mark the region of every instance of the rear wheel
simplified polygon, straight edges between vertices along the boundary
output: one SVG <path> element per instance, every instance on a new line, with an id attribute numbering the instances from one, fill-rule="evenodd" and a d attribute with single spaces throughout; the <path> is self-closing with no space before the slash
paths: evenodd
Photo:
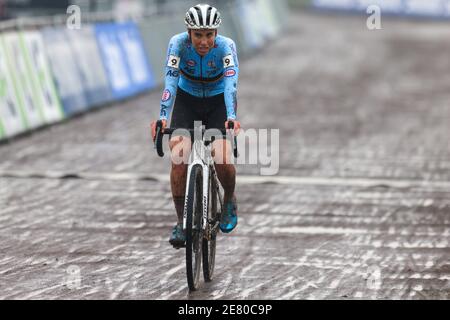
<path id="1" fill-rule="evenodd" d="M 200 269 L 202 258 L 202 240 L 203 236 L 202 221 L 202 196 L 203 192 L 202 185 L 202 167 L 198 165 L 192 168 L 189 183 L 187 207 L 186 244 L 186 265 L 188 286 L 190 291 L 195 291 L 198 287 L 200 276 Z"/>
<path id="2" fill-rule="evenodd" d="M 202 251 L 203 255 L 203 272 L 205 281 L 207 282 L 211 281 L 213 276 L 215 263 L 216 244 L 217 226 L 217 215 L 218 197 L 217 186 L 213 177 L 210 174 L 209 185 L 209 197 L 208 212 L 209 230 L 210 234 L 209 237 L 209 241 L 205 236 L 203 239 L 203 247 Z"/>

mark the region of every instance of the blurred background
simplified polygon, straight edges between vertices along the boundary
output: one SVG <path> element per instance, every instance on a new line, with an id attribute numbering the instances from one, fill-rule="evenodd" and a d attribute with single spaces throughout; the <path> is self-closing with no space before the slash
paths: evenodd
<path id="1" fill-rule="evenodd" d="M 65 119 L 97 107 L 157 88 L 163 81 L 163 69 L 168 41 L 172 36 L 185 30 L 184 19 L 186 8 L 195 5 L 197 1 L 128 0 L 102 1 L 33 1 L 3 1 L 0 26 L 1 35 L 2 89 L 0 116 L 0 140 Z M 259 50 L 287 24 L 287 5 L 286 1 L 258 0 L 246 1 L 212 1 L 211 4 L 219 8 L 223 17 L 228 23 L 221 28 L 221 34 L 233 38 L 240 49 L 240 56 L 244 57 Z"/>
<path id="2" fill-rule="evenodd" d="M 150 138 L 149 123 L 159 115 L 167 46 L 171 36 L 186 30 L 183 21 L 186 9 L 200 1 L 151 0 L 75 1 L 0 0 L 0 299 L 307 299 L 450 299 L 450 58 L 450 0 L 248 0 L 208 1 L 220 9 L 224 21 L 218 33 L 231 37 L 236 43 L 240 61 L 238 117 L 244 128 L 279 130 L 279 139 L 270 139 L 271 164 L 279 169 L 275 176 L 262 176 L 260 169 L 268 166 L 268 162 L 237 166 L 237 192 L 240 222 L 233 234 L 220 236 L 216 260 L 216 279 L 194 294 L 187 294 L 183 251 L 173 251 L 167 242 L 175 217 L 169 182 L 170 158 L 158 158 Z M 367 8 L 372 5 L 380 7 L 380 28 L 369 28 Z M 65 12 L 73 4 L 81 8 L 78 26 L 76 12 Z M 257 148 L 256 142 L 241 154 Z"/>
<path id="3" fill-rule="evenodd" d="M 70 5 L 76 5 L 80 7 L 83 12 L 103 12 L 108 11 L 123 14 L 123 11 L 129 12 L 135 15 L 141 15 L 147 10 L 162 12 L 172 11 L 181 7 L 183 8 L 188 6 L 198 4 L 194 1 L 170 0 L 59 0 L 0 0 L 0 18 L 4 20 L 21 17 L 46 16 L 60 14 Z M 210 4 L 219 7 L 236 2 L 235 0 L 210 0 Z M 289 0 L 293 5 L 308 4 L 310 0 Z"/>

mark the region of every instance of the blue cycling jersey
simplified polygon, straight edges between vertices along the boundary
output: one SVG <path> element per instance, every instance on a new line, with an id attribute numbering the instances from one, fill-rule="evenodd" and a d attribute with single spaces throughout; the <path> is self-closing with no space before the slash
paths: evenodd
<path id="1" fill-rule="evenodd" d="M 237 102 L 236 98 L 239 67 L 235 43 L 230 39 L 226 37 L 218 35 L 215 40 L 215 46 L 203 57 L 198 54 L 192 44 L 189 38 L 188 32 L 175 35 L 171 40 L 168 46 L 165 82 L 165 88 L 162 96 L 161 105 L 160 119 L 168 119 L 170 115 L 175 99 L 178 87 L 190 94 L 197 97 L 209 97 L 224 93 L 225 103 L 227 111 L 227 118 L 235 120 L 236 116 Z"/>

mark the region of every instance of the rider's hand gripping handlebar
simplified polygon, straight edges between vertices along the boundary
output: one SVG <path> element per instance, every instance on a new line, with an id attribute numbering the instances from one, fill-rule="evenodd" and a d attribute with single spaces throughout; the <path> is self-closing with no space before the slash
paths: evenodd
<path id="1" fill-rule="evenodd" d="M 235 158 L 239 157 L 238 156 L 237 147 L 237 139 L 236 135 L 233 135 L 233 153 Z M 228 123 L 228 128 L 226 129 L 234 130 L 234 121 L 230 120 Z"/>
<path id="2" fill-rule="evenodd" d="M 163 128 L 163 124 L 162 120 L 158 120 L 156 123 L 156 130 L 155 143 L 154 147 L 157 151 L 158 156 L 162 157 L 164 156 L 163 145 L 163 138 L 164 134 L 170 134 L 177 130 L 176 128 Z M 233 122 L 232 120 L 228 122 L 228 128 L 222 129 L 219 130 L 224 134 L 227 134 L 226 130 L 231 129 L 229 130 L 234 130 L 234 120 Z M 233 136 L 234 140 L 233 141 L 233 151 L 234 157 L 238 157 L 237 145 L 237 141 L 236 136 Z M 192 134 L 190 135 L 194 135 L 195 129 L 188 129 L 188 131 Z M 202 133 L 205 134 L 204 130 Z"/>

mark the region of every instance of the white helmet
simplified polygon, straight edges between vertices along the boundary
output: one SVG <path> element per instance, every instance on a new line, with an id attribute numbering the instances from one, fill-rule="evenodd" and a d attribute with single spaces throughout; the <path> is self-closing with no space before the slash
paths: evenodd
<path id="1" fill-rule="evenodd" d="M 185 23 L 188 29 L 216 29 L 220 26 L 221 22 L 221 17 L 219 12 L 216 8 L 211 6 L 207 4 L 199 4 L 190 8 L 186 14 Z"/>

